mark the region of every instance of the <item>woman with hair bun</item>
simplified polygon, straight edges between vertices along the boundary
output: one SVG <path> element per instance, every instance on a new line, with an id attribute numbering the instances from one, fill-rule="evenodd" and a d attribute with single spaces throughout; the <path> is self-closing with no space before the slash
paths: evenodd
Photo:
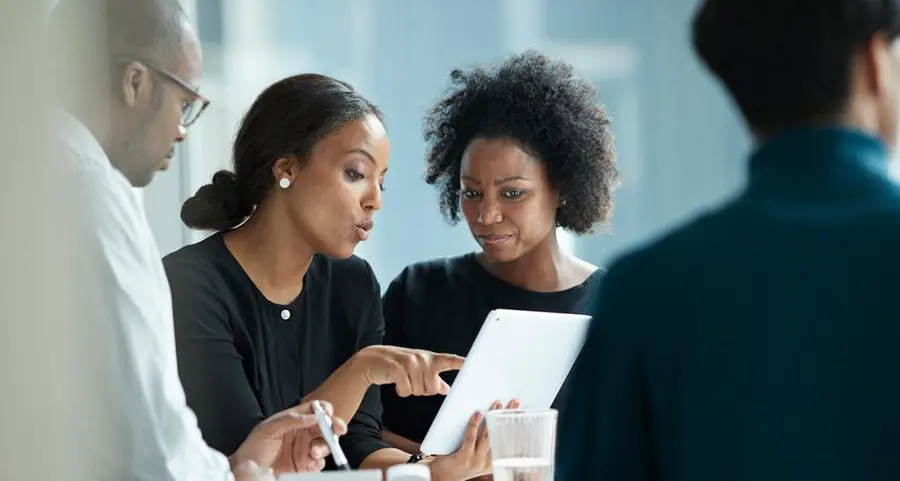
<path id="1" fill-rule="evenodd" d="M 410 461 L 410 454 L 391 447 L 381 439 L 381 407 L 378 385 L 394 384 L 398 396 L 445 394 L 449 388 L 437 374 L 461 367 L 462 357 L 420 350 L 381 346 L 384 330 L 379 285 L 368 263 L 352 254 L 358 242 L 366 241 L 381 203 L 390 146 L 380 110 L 345 83 L 322 75 L 307 74 L 284 79 L 267 88 L 256 100 L 244 118 L 234 142 L 234 171 L 220 171 L 183 204 L 182 219 L 190 227 L 217 232 L 207 239 L 174 252 L 164 259 L 173 297 L 179 370 L 187 398 L 209 445 L 231 454 L 257 423 L 274 413 L 312 398 L 331 401 L 336 416 L 351 420 L 341 443 L 352 467 L 381 468 Z M 436 458 L 431 463 L 435 480 L 453 480 L 449 462 Z"/>

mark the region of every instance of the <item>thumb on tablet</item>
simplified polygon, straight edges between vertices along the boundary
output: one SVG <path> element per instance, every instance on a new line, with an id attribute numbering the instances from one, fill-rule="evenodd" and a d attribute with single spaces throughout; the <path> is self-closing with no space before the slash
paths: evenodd
<path id="1" fill-rule="evenodd" d="M 460 356 L 451 354 L 440 353 L 435 355 L 433 362 L 433 366 L 436 372 L 440 372 L 458 370 L 462 368 L 465 358 Z"/>

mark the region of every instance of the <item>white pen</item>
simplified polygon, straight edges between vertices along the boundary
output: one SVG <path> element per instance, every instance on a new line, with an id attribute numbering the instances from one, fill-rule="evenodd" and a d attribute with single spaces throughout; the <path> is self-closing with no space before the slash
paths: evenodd
<path id="1" fill-rule="evenodd" d="M 339 444 L 337 436 L 333 432 L 331 419 L 322 407 L 318 400 L 313 400 L 312 406 L 324 439 L 330 450 L 336 466 L 340 470 L 350 470 L 348 461 Z"/>

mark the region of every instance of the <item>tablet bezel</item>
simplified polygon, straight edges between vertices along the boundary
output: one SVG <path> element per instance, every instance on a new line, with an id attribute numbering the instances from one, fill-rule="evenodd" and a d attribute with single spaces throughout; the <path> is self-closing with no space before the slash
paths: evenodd
<path id="1" fill-rule="evenodd" d="M 432 455 L 444 455 L 454 453 L 461 443 L 465 430 L 465 426 L 474 411 L 463 413 L 458 405 L 472 405 L 471 396 L 475 396 L 486 404 L 479 409 L 487 410 L 495 399 L 490 398 L 491 393 L 482 393 L 481 385 L 492 382 L 494 371 L 483 375 L 478 366 L 483 363 L 495 364 L 498 357 L 493 350 L 498 345 L 509 342 L 515 338 L 514 328 L 526 328 L 544 330 L 551 329 L 548 338 L 565 337 L 564 345 L 536 347 L 537 359 L 531 359 L 528 363 L 538 362 L 552 355 L 559 363 L 557 371 L 540 373 L 546 378 L 536 380 L 554 392 L 551 397 L 544 394 L 517 396 L 525 409 L 548 409 L 558 393 L 583 345 L 591 319 L 588 315 L 549 312 L 496 309 L 488 313 L 470 350 L 466 360 L 453 383 L 421 445 L 421 452 Z M 542 398 L 546 401 L 529 405 L 527 398 Z M 560 331 L 560 322 L 573 322 Z M 533 369 L 533 366 L 523 366 L 522 369 Z M 468 393 L 471 388 L 475 394 Z M 510 399 L 499 399 L 504 402 Z"/>

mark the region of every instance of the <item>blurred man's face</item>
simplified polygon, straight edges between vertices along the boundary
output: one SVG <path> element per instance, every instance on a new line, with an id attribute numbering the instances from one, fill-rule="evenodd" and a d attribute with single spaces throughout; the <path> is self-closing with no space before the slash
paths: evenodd
<path id="1" fill-rule="evenodd" d="M 197 92 L 202 71 L 202 56 L 199 41 L 193 29 L 185 22 L 181 51 L 167 57 L 172 59 L 169 65 L 158 64 L 148 59 L 127 59 L 121 83 L 122 100 L 114 106 L 110 132 L 108 153 L 114 166 L 118 168 L 135 187 L 148 186 L 157 171 L 167 170 L 174 154 L 174 145 L 186 139 L 186 123 L 190 123 L 201 110 L 205 101 Z"/>
<path id="2" fill-rule="evenodd" d="M 857 62 L 854 91 L 851 108 L 857 111 L 855 115 L 868 128 L 875 131 L 892 150 L 896 148 L 900 137 L 900 40 L 888 40 L 882 36 L 876 36 L 869 43 Z"/>
<path id="3" fill-rule="evenodd" d="M 898 143 L 898 138 L 900 138 L 900 38 L 890 43 L 887 56 L 887 63 L 889 66 L 889 75 L 886 88 L 886 106 L 884 115 L 886 119 L 884 136 L 886 141 L 891 148 L 895 149 Z"/>

